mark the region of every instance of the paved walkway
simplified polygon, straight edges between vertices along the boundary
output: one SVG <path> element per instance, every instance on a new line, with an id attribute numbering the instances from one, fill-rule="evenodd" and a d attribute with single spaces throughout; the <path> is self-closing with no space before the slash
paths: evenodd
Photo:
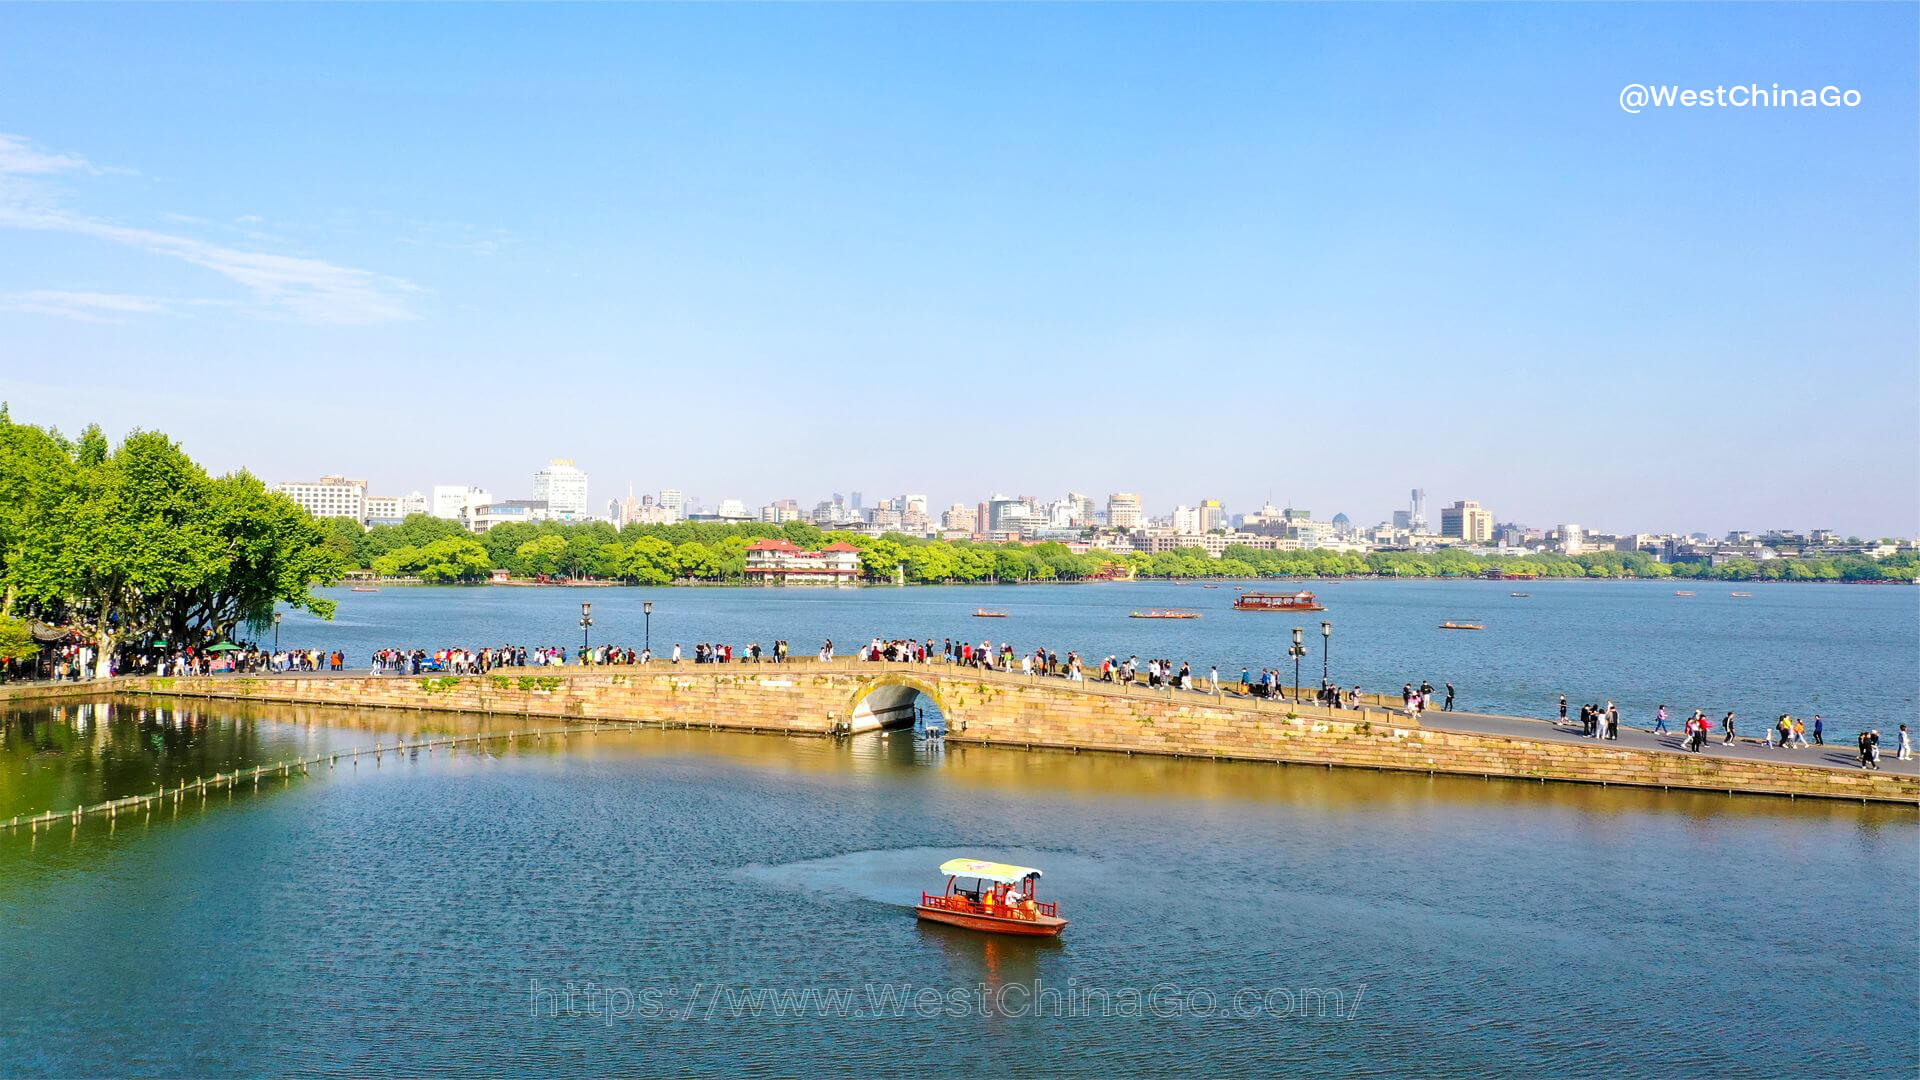
<path id="1" fill-rule="evenodd" d="M 1421 726 L 1437 730 L 1582 744 L 1602 748 L 1622 748 L 1684 754 L 1679 733 L 1655 735 L 1643 729 L 1621 726 L 1618 741 L 1596 741 L 1583 736 L 1578 724 L 1515 716 L 1427 710 L 1419 720 Z M 1769 749 L 1758 739 L 1743 735 L 1731 745 L 1723 744 L 1719 732 L 1712 733 L 1702 754 L 1706 756 L 1859 771 L 1856 732 L 1835 729 L 1825 746 L 1812 745 L 1798 749 Z M 1053 678 L 931 664 L 875 663 L 841 657 L 825 665 L 804 657 L 778 667 L 805 666 L 811 670 L 871 671 L 877 668 L 911 670 L 932 667 L 950 675 L 972 675 L 1025 682 Z M 1898 722 L 1881 727 L 1881 771 L 1920 777 L 1920 760 L 1897 761 Z M 1096 694 L 1165 695 L 1170 699 L 1189 695 L 1213 697 L 1209 691 L 1147 690 L 1143 683 L 1130 688 L 1091 679 L 1072 686 Z M 504 669 L 519 674 L 549 673 L 556 676 L 622 672 L 622 666 L 584 667 L 571 665 Z M 243 677 L 277 679 L 368 677 L 365 665 L 336 672 L 251 673 Z M 1396 694 L 1389 704 L 1370 706 L 1404 716 Z M 1235 686 L 1223 683 L 1223 696 L 1229 700 L 1243 699 Z M 1260 699 L 1261 706 L 1284 707 L 1283 699 Z M 78 684 L 16 683 L 11 686 L 88 685 L 86 680 Z M 704 665 L 684 664 L 690 673 L 712 670 Z M 670 663 L 656 659 L 654 669 L 674 667 Z M 759 667 L 736 662 L 735 668 Z M 767 662 L 768 673 L 779 668 Z M 443 673 L 423 672 L 424 677 Z"/>
<path id="2" fill-rule="evenodd" d="M 1558 742 L 1580 743 L 1589 745 L 1684 753 L 1680 733 L 1653 735 L 1644 729 L 1621 726 L 1618 741 L 1585 739 L 1578 724 L 1528 718 L 1430 710 L 1421 716 L 1421 726 L 1437 730 L 1503 735 Z M 1829 730 L 1827 744 L 1797 749 L 1768 749 L 1760 740 L 1742 735 L 1731 745 L 1721 744 L 1722 732 L 1713 732 L 1701 754 L 1706 756 L 1858 770 L 1857 730 L 1844 732 Z M 1881 728 L 1881 771 L 1920 777 L 1920 760 L 1897 761 L 1898 724 Z"/>

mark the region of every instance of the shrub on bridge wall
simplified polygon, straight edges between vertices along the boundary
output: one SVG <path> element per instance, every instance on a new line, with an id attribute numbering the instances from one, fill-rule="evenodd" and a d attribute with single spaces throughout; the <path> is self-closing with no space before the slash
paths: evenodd
<path id="1" fill-rule="evenodd" d="M 453 692 L 460 684 L 462 680 L 459 676 L 425 677 L 420 682 L 421 689 L 428 694 L 441 694 Z"/>

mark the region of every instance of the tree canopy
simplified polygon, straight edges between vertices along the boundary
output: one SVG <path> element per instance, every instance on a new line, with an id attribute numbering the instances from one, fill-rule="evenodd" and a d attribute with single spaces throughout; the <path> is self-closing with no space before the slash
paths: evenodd
<path id="1" fill-rule="evenodd" d="M 106 671 L 115 647 L 164 640 L 172 644 L 210 644 L 244 626 L 264 628 L 280 603 L 330 618 L 334 603 L 311 592 L 314 586 L 336 580 L 346 564 L 329 532 L 299 507 L 246 472 L 212 477 L 162 433 L 135 431 L 113 448 L 96 426 L 70 442 L 55 432 L 16 423 L 0 408 L 0 576 L 5 584 L 3 615 L 20 614 L 87 629 L 99 647 L 100 672 Z"/>

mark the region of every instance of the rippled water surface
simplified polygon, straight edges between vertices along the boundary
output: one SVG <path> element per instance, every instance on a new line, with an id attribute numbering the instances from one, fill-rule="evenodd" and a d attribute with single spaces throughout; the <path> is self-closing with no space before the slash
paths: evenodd
<path id="1" fill-rule="evenodd" d="M 901 734 L 833 741 L 695 732 L 585 734 L 487 751 L 396 756 L 137 816 L 0 835 L 0 1070 L 10 1074 L 527 1072 L 1140 1074 L 1411 1073 L 1426 1075 L 1913 1075 L 1918 1066 L 1920 827 L 1910 809 L 1232 764 L 933 746 Z M 0 806 L 149 789 L 152 776 L 468 727 L 455 717 L 139 703 L 6 714 Z M 909 907 L 942 860 L 961 853 L 1032 862 L 1072 923 L 1062 941 L 1014 941 L 917 923 Z"/>

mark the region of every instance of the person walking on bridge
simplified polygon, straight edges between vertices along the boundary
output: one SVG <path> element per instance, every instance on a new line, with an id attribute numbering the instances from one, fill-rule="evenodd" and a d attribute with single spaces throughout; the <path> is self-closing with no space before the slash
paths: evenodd
<path id="1" fill-rule="evenodd" d="M 1736 728 L 1735 724 L 1736 714 L 1730 710 L 1726 715 L 1723 721 L 1724 730 L 1723 745 L 1732 744 L 1736 739 Z"/>
<path id="2" fill-rule="evenodd" d="M 1455 696 L 1455 688 L 1450 681 L 1445 683 L 1445 697 L 1442 711 L 1447 712 L 1453 711 Z"/>
<path id="3" fill-rule="evenodd" d="M 1656 713 L 1655 724 L 1650 730 L 1651 734 L 1669 733 L 1667 722 L 1667 707 L 1664 703 L 1658 706 Z"/>

